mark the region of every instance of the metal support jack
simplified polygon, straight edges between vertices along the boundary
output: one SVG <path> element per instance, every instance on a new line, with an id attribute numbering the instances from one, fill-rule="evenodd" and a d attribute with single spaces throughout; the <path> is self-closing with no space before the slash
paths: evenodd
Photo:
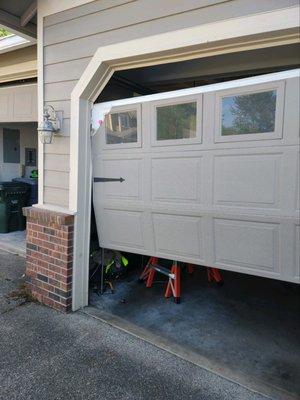
<path id="1" fill-rule="evenodd" d="M 208 282 L 216 282 L 219 286 L 223 285 L 224 282 L 220 271 L 219 269 L 211 267 L 206 267 Z M 195 270 L 195 266 L 193 264 L 189 263 L 187 263 L 187 271 L 189 274 L 193 274 Z"/>
<path id="2" fill-rule="evenodd" d="M 154 257 L 150 257 L 150 258 L 147 264 L 139 278 L 139 282 L 146 282 L 146 287 L 151 288 L 153 284 L 154 279 L 156 272 L 158 272 L 168 277 L 169 279 L 165 293 L 165 297 L 167 298 L 173 295 L 175 303 L 180 303 L 180 268 L 178 265 L 177 261 L 174 261 L 171 270 L 161 266 L 158 263 L 158 258 Z"/>
<path id="3" fill-rule="evenodd" d="M 180 279 L 180 268 L 177 261 L 174 261 L 171 269 L 171 273 L 169 275 L 169 280 L 165 294 L 165 298 L 169 298 L 172 294 L 174 298 L 174 302 L 178 304 L 180 303 L 181 284 Z"/>
<path id="4" fill-rule="evenodd" d="M 218 268 L 208 267 L 207 269 L 207 273 L 208 281 L 211 282 L 216 282 L 219 286 L 223 285 L 223 279 L 221 274 Z"/>

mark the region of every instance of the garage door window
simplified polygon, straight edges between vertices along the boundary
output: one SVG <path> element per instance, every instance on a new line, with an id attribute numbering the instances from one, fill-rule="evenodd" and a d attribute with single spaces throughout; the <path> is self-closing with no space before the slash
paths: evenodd
<path id="1" fill-rule="evenodd" d="M 195 143 L 201 141 L 200 115 L 201 113 L 201 96 L 196 97 L 189 96 L 189 98 L 179 99 L 171 99 L 153 103 L 152 108 L 152 139 L 153 145 L 175 145 Z"/>
<path id="2" fill-rule="evenodd" d="M 245 95 L 222 97 L 222 136 L 230 135 L 251 134 L 259 133 L 274 132 L 275 128 L 276 95 L 276 94 L 276 90 L 262 92 Z"/>
<path id="3" fill-rule="evenodd" d="M 105 120 L 106 144 L 136 143 L 138 141 L 137 124 L 137 110 L 126 111 L 113 113 L 106 115 Z"/>
<path id="4" fill-rule="evenodd" d="M 156 110 L 157 114 L 157 140 L 171 140 L 192 138 L 196 138 L 196 126 L 197 106 L 196 102 L 187 103 L 158 107 Z"/>
<path id="5" fill-rule="evenodd" d="M 219 124 L 218 129 L 218 141 L 233 141 L 282 138 L 283 95 L 283 86 L 279 85 L 279 87 L 268 90 L 253 91 L 238 89 L 236 93 L 231 93 L 228 95 L 219 95 L 219 99 L 217 99 L 218 120 Z"/>

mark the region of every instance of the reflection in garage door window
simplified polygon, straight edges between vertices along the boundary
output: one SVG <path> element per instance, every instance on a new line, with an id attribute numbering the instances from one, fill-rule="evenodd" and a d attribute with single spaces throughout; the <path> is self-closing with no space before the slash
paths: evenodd
<path id="1" fill-rule="evenodd" d="M 276 95 L 276 90 L 272 90 L 270 91 L 266 91 L 244 95 L 230 96 L 222 98 L 222 136 L 233 135 L 275 132 Z"/>
<path id="2" fill-rule="evenodd" d="M 195 138 L 196 136 L 197 102 L 191 102 L 189 103 L 185 103 L 165 106 L 161 106 L 156 108 L 157 116 L 157 140 L 171 140 L 191 138 Z"/>
<path id="3" fill-rule="evenodd" d="M 130 143 L 137 142 L 137 110 L 133 110 L 129 111 L 107 114 L 105 118 L 106 143 L 111 144 Z"/>

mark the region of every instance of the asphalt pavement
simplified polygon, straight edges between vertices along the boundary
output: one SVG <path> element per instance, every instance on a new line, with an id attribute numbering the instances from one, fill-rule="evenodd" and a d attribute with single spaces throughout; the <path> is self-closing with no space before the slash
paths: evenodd
<path id="1" fill-rule="evenodd" d="M 267 398 L 158 348 L 138 338 L 80 312 L 68 314 L 63 314 L 33 302 L 23 296 L 23 278 L 25 263 L 24 258 L 0 251 L 0 400 L 57 400 L 61 399 L 144 400 L 263 400 Z"/>

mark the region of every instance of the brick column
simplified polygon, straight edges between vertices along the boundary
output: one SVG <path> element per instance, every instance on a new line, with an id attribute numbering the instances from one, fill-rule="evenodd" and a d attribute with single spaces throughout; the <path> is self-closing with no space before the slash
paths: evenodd
<path id="1" fill-rule="evenodd" d="M 73 248 L 74 216 L 40 209 L 33 207 L 23 208 L 23 213 L 27 217 L 26 258 L 26 286 L 36 300 L 46 305 L 65 312 L 71 310 L 72 296 L 72 278 Z"/>

